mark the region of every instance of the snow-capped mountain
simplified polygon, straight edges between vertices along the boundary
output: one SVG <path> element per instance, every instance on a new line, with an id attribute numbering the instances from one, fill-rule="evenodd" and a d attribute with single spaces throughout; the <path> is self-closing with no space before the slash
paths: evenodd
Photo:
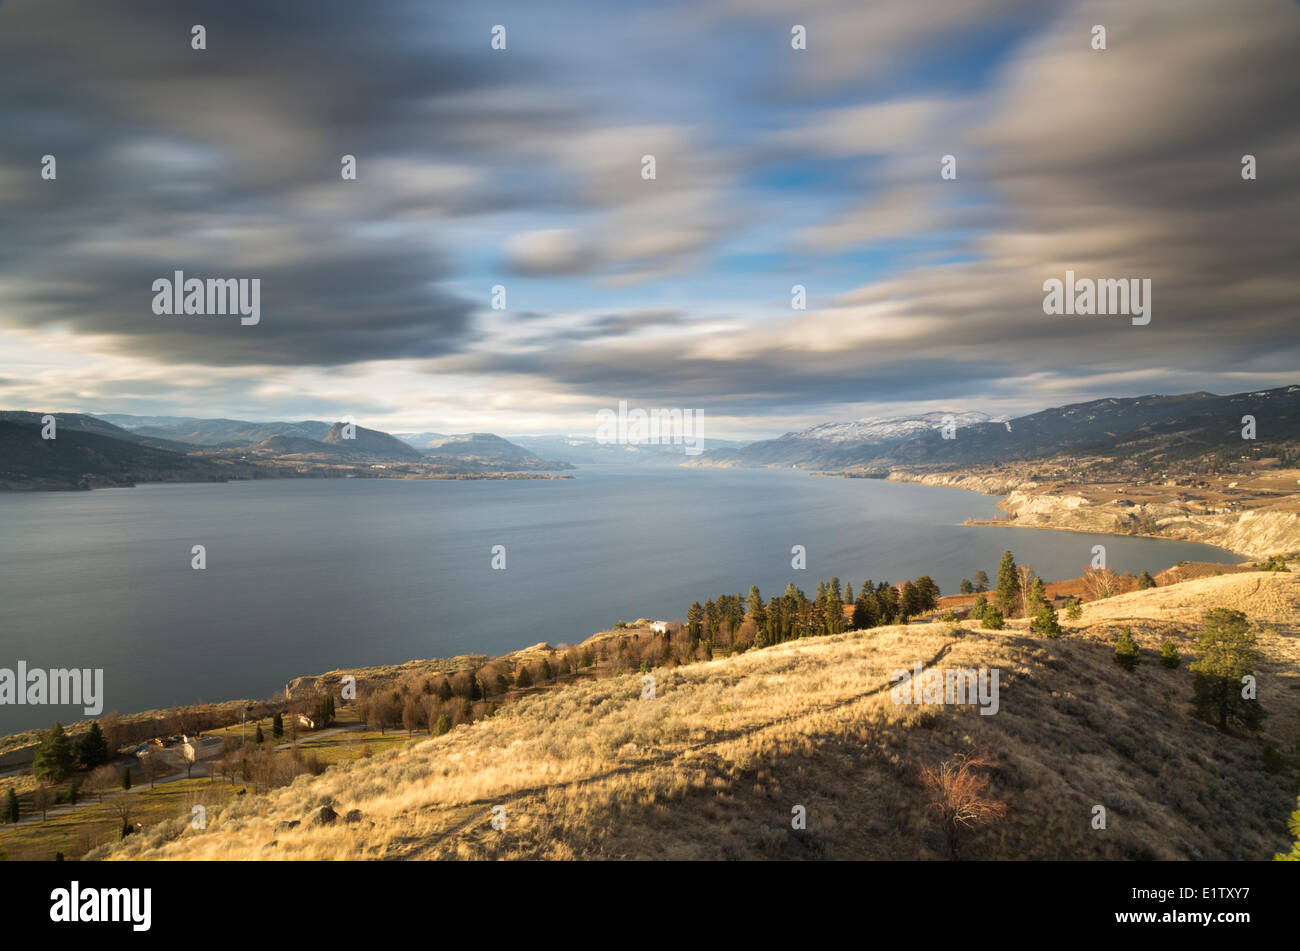
<path id="1" fill-rule="evenodd" d="M 989 422 L 1004 422 L 1008 417 L 993 417 L 981 412 L 953 413 L 940 411 L 913 416 L 883 418 L 869 417 L 849 422 L 821 424 L 799 432 L 787 434 L 781 438 L 814 439 L 834 443 L 871 444 L 912 437 L 928 431 L 940 429 L 949 421 L 958 428 Z"/>

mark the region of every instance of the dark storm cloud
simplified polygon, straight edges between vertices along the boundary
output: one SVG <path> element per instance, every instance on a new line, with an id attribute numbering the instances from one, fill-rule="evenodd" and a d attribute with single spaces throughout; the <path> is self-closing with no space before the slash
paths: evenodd
<path id="1" fill-rule="evenodd" d="M 21 328 L 56 325 L 112 338 L 119 349 L 172 362 L 322 364 L 445 353 L 465 344 L 471 305 L 435 285 L 448 275 L 433 233 L 417 216 L 498 209 L 525 201 L 525 186 L 484 188 L 420 164 L 433 152 L 443 159 L 501 146 L 501 129 L 542 131 L 565 111 L 561 105 L 523 113 L 502 90 L 537 74 L 526 54 L 499 59 L 434 44 L 439 26 L 434 5 L 413 2 L 365 5 L 343 2 L 135 2 L 126 7 L 85 0 L 55 3 L 15 2 L 0 8 L 0 207 L 0 320 Z M 198 277 L 259 277 L 263 288 L 263 321 L 257 328 L 195 317 L 160 318 L 150 313 L 151 283 L 176 269 Z M 357 154 L 363 182 L 340 180 L 342 154 Z M 58 160 L 58 180 L 39 180 L 40 157 L 48 153 Z M 197 22 L 207 27 L 207 51 L 190 49 L 190 27 Z"/>

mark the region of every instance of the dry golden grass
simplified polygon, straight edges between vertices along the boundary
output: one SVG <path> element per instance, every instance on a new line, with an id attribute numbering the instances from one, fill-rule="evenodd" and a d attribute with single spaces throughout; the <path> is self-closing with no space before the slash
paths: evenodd
<path id="1" fill-rule="evenodd" d="M 295 780 L 291 786 L 232 804 L 203 832 L 184 830 L 170 843 L 142 837 L 91 857 L 166 859 L 734 859 L 781 858 L 942 859 L 946 848 L 920 779 L 922 768 L 980 747 L 997 763 L 987 795 L 1008 805 L 1006 817 L 969 835 L 961 854 L 970 859 L 1262 859 L 1286 846 L 1285 817 L 1294 806 L 1295 778 L 1263 772 L 1259 752 L 1264 741 L 1290 752 L 1297 739 L 1298 663 L 1295 634 L 1300 577 L 1251 574 L 1199 580 L 1093 603 L 1060 641 L 1032 638 L 1021 621 L 998 633 L 945 624 L 899 626 L 800 641 L 704 663 L 655 671 L 657 697 L 643 700 L 640 674 L 588 681 L 522 698 L 489 719 L 433 739 Z M 1174 636 L 1186 657 L 1200 612 L 1217 604 L 1243 604 L 1251 618 L 1278 624 L 1282 633 L 1262 633 L 1261 703 L 1272 713 L 1261 739 L 1223 734 L 1191 717 L 1189 673 L 1160 667 L 1153 653 L 1164 636 Z M 889 691 L 891 672 L 919 661 L 945 668 L 999 668 L 1000 711 L 983 717 L 975 706 L 922 707 L 894 704 Z M 1130 624 L 1145 654 L 1137 673 L 1125 673 L 1111 659 L 1118 624 Z M 323 803 L 362 813 L 358 823 L 312 826 L 312 815 Z M 1094 804 L 1107 807 L 1108 829 L 1091 829 Z M 792 808 L 807 810 L 807 830 L 791 829 Z M 493 829 L 493 806 L 504 806 L 505 828 Z"/>

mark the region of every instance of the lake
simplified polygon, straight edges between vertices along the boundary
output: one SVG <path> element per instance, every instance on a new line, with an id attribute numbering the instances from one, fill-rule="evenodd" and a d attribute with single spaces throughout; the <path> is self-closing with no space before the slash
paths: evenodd
<path id="1" fill-rule="evenodd" d="M 1005 547 L 1047 579 L 1081 575 L 1095 543 L 1106 544 L 1109 566 L 1119 571 L 1161 570 L 1180 560 L 1241 561 L 1222 549 L 1179 541 L 961 525 L 966 518 L 993 518 L 997 499 L 962 490 L 869 480 L 817 477 L 797 471 L 590 466 L 570 480 L 489 481 L 291 480 L 137 487 L 76 493 L 0 493 L 0 666 L 104 668 L 105 709 L 126 712 L 205 700 L 268 697 L 293 677 L 336 669 L 474 652 L 496 654 L 542 641 L 575 643 L 619 620 L 683 618 L 689 604 L 758 585 L 766 599 L 792 581 L 812 595 L 819 579 L 838 576 L 858 589 L 864 579 L 899 581 L 930 573 L 946 594 L 981 567 L 993 578 Z M 0 706 L 0 733 L 83 718 L 77 708 Z M 207 569 L 191 569 L 191 547 L 206 546 Z M 793 545 L 807 548 L 807 570 L 791 569 Z M 506 570 L 492 569 L 492 548 L 505 545 Z"/>

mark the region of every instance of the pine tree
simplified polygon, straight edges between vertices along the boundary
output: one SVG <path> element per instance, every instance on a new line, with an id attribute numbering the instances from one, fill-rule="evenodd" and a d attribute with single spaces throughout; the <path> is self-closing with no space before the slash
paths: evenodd
<path id="1" fill-rule="evenodd" d="M 272 730 L 273 736 L 278 739 L 282 737 L 284 731 L 282 714 L 278 711 L 273 715 Z"/>
<path id="2" fill-rule="evenodd" d="M 864 630 L 876 626 L 879 622 L 879 608 L 874 594 L 867 585 L 863 587 L 855 604 L 853 615 L 853 627 L 858 630 Z"/>
<path id="3" fill-rule="evenodd" d="M 441 701 L 446 702 L 452 699 L 453 694 L 453 690 L 449 680 L 445 676 L 438 689 L 438 694 Z"/>
<path id="4" fill-rule="evenodd" d="M 969 613 L 970 618 L 974 620 L 981 620 L 988 609 L 988 604 L 987 599 L 983 593 L 979 593 L 975 598 Z"/>
<path id="5" fill-rule="evenodd" d="M 110 755 L 107 743 L 98 722 L 92 722 L 87 732 L 81 739 L 77 746 L 77 758 L 85 768 L 90 769 L 103 765 L 109 761 Z"/>
<path id="6" fill-rule="evenodd" d="M 991 606 L 985 610 L 982 619 L 982 624 L 983 628 L 993 630 L 999 630 L 1003 629 L 1005 625 L 1003 616 L 1000 610 L 995 606 Z"/>
<path id="7" fill-rule="evenodd" d="M 522 689 L 527 689 L 533 685 L 531 674 L 527 665 L 521 665 L 516 680 L 516 685 Z"/>
<path id="8" fill-rule="evenodd" d="M 256 730 L 254 738 L 254 743 L 260 745 L 264 743 L 264 736 L 261 725 L 259 720 L 256 726 Z"/>
<path id="9" fill-rule="evenodd" d="M 756 632 L 756 637 L 767 628 L 768 622 L 767 611 L 760 592 L 758 586 L 751 586 L 748 594 L 747 605 L 747 614 L 754 623 Z"/>
<path id="10" fill-rule="evenodd" d="M 1193 674 L 1194 702 L 1199 715 L 1225 729 L 1232 723 L 1239 723 L 1249 729 L 1257 729 L 1265 715 L 1257 700 L 1242 697 L 1243 678 L 1253 673 L 1258 661 L 1255 636 L 1244 613 L 1226 608 L 1213 608 L 1204 613 L 1204 628 L 1198 639 L 1198 659 L 1188 666 Z"/>
<path id="11" fill-rule="evenodd" d="M 13 786 L 8 788 L 4 811 L 4 820 L 9 823 L 18 823 L 20 816 L 19 802 Z"/>
<path id="12" fill-rule="evenodd" d="M 132 782 L 130 768 L 128 766 L 122 770 L 121 777 L 121 788 L 124 790 L 130 790 L 132 787 Z"/>
<path id="13" fill-rule="evenodd" d="M 1058 638 L 1062 636 L 1063 632 L 1060 626 L 1055 609 L 1046 601 L 1038 599 L 1036 611 L 1030 625 L 1032 632 L 1052 638 Z"/>
<path id="14" fill-rule="evenodd" d="M 1296 841 L 1292 846 L 1289 853 L 1277 853 L 1274 857 L 1274 861 L 1300 861 L 1300 796 L 1297 796 L 1297 808 L 1291 815 L 1288 822 L 1288 829 L 1291 834 L 1296 837 Z"/>
<path id="15" fill-rule="evenodd" d="M 845 584 L 845 591 L 843 600 L 845 604 L 852 604 L 856 602 L 853 594 L 853 590 L 851 582 Z"/>
<path id="16" fill-rule="evenodd" d="M 1013 615 L 1019 603 L 1021 592 L 1021 588 L 1016 563 L 1010 550 L 1005 550 L 1001 559 L 998 571 L 998 580 L 995 600 L 1000 612 L 1004 617 Z"/>
<path id="17" fill-rule="evenodd" d="M 973 574 L 974 589 L 976 593 L 980 593 L 988 591 L 989 583 L 989 579 L 987 573 L 982 570 L 978 570 Z"/>
<path id="18" fill-rule="evenodd" d="M 696 644 L 703 638 L 703 609 L 699 602 L 695 601 L 690 606 L 687 613 L 687 629 L 692 644 Z M 752 593 L 758 589 L 751 589 Z"/>
<path id="19" fill-rule="evenodd" d="M 974 593 L 974 586 L 971 580 L 966 578 L 963 578 L 960 583 L 959 588 L 959 592 L 963 594 L 969 594 Z"/>
<path id="20" fill-rule="evenodd" d="M 60 723 L 56 721 L 44 738 L 35 755 L 33 763 L 33 776 L 50 784 L 61 783 L 74 766 L 74 755 L 70 741 Z"/>
<path id="21" fill-rule="evenodd" d="M 914 616 L 921 612 L 921 596 L 916 586 L 912 581 L 904 582 L 899 599 L 899 614 L 902 622 L 906 623 Z"/>
<path id="22" fill-rule="evenodd" d="M 915 583 L 920 599 L 920 606 L 921 612 L 932 611 L 937 608 L 937 600 L 941 593 L 939 587 L 929 575 L 921 575 Z"/>
<path id="23" fill-rule="evenodd" d="M 1130 672 L 1136 670 L 1140 662 L 1140 650 L 1132 635 L 1131 629 L 1126 626 L 1122 630 L 1118 639 L 1114 655 L 1115 662 L 1124 669 Z"/>
<path id="24" fill-rule="evenodd" d="M 1138 590 L 1144 590 L 1156 587 L 1156 583 L 1148 571 L 1143 570 L 1139 576 L 1137 584 Z"/>

